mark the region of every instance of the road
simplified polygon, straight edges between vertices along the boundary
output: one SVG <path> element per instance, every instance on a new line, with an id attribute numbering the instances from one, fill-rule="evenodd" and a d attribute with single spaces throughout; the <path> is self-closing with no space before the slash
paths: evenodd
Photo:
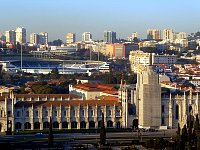
<path id="1" fill-rule="evenodd" d="M 151 132 L 114 132 L 111 133 L 111 132 L 106 133 L 106 138 L 109 139 L 134 139 L 140 137 L 144 138 L 153 137 L 171 137 L 175 135 L 176 134 L 176 130 L 172 129 L 173 130 L 167 130 Z M 54 134 L 54 138 L 60 140 L 64 139 L 65 140 L 73 140 L 73 141 L 77 140 L 94 139 L 98 140 L 100 135 L 99 134 L 99 133 L 62 133 L 60 134 Z M 23 135 L 0 135 L 0 139 L 5 139 L 16 140 L 23 139 L 28 140 L 43 138 L 48 138 L 48 134 L 37 135 L 33 134 L 27 134 Z"/>

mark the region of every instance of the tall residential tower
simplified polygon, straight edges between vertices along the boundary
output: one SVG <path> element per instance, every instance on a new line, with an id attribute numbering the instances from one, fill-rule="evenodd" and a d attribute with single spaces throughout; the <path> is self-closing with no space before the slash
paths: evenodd
<path id="1" fill-rule="evenodd" d="M 23 27 L 17 27 L 15 31 L 16 33 L 16 42 L 22 43 L 26 43 L 26 29 Z"/>
<path id="2" fill-rule="evenodd" d="M 110 31 L 104 31 L 104 42 L 109 43 L 115 43 L 116 41 L 116 32 Z"/>

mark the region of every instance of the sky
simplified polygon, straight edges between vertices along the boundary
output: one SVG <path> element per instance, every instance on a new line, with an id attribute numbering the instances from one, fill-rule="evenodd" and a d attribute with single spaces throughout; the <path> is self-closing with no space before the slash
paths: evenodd
<path id="1" fill-rule="evenodd" d="M 17 29 L 18 26 L 27 28 L 27 40 L 28 42 L 30 33 L 49 32 L 49 41 L 57 39 L 65 40 L 65 37 L 68 32 L 72 32 L 76 33 L 76 39 L 80 41 L 82 32 L 91 32 L 94 40 L 103 39 L 103 32 L 106 30 L 111 30 L 117 32 L 117 38 L 125 38 L 131 35 L 132 32 L 139 32 L 139 38 L 146 38 L 146 30 L 150 28 L 155 28 L 163 30 L 165 28 L 171 28 L 176 32 L 182 32 L 190 33 L 199 31 L 200 27 L 200 0 L 0 0 L 0 8 L 1 12 L 0 23 L 0 33 L 4 33 L 7 30 Z"/>

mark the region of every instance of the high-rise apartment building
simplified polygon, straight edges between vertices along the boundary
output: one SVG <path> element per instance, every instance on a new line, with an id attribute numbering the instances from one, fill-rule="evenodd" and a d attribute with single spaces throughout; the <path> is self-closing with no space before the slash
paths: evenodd
<path id="1" fill-rule="evenodd" d="M 109 43 L 115 43 L 116 41 L 116 32 L 110 31 L 104 31 L 104 42 Z"/>
<path id="2" fill-rule="evenodd" d="M 173 40 L 174 38 L 174 36 L 173 29 L 164 29 L 163 34 L 163 40 Z"/>
<path id="3" fill-rule="evenodd" d="M 157 40 L 161 39 L 161 31 L 158 29 L 148 29 L 147 32 L 147 39 L 152 40 Z"/>
<path id="4" fill-rule="evenodd" d="M 187 34 L 184 32 L 177 32 L 179 33 L 174 33 L 174 39 L 180 39 L 178 40 L 182 39 L 186 39 L 187 38 Z"/>
<path id="5" fill-rule="evenodd" d="M 38 44 L 45 45 L 49 44 L 48 43 L 48 33 L 46 32 L 42 32 L 40 33 L 39 34 L 39 40 Z"/>
<path id="6" fill-rule="evenodd" d="M 138 38 L 138 32 L 132 32 L 132 36 L 131 34 L 132 39 L 137 38 Z"/>
<path id="7" fill-rule="evenodd" d="M 30 43 L 33 44 L 37 45 L 39 40 L 39 35 L 36 33 L 31 33 L 30 36 Z"/>
<path id="8" fill-rule="evenodd" d="M 8 42 L 15 43 L 16 41 L 16 34 L 15 30 L 8 30 L 10 31 L 5 31 L 6 42 Z"/>
<path id="9" fill-rule="evenodd" d="M 75 42 L 76 42 L 76 40 L 75 33 L 67 33 L 66 38 L 66 44 L 71 44 Z"/>
<path id="10" fill-rule="evenodd" d="M 89 32 L 84 32 L 82 35 L 82 41 L 87 42 L 93 41 L 92 40 L 92 34 Z"/>
<path id="11" fill-rule="evenodd" d="M 131 36 L 127 37 L 128 41 L 132 41 L 136 38 L 138 38 L 138 32 L 132 32 Z"/>
<path id="12" fill-rule="evenodd" d="M 16 42 L 22 43 L 26 43 L 26 29 L 23 27 L 17 27 L 15 31 L 16 33 Z"/>

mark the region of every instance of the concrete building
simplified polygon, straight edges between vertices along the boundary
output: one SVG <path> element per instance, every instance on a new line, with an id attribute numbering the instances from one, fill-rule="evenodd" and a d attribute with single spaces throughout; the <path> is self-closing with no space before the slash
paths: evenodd
<path id="1" fill-rule="evenodd" d="M 85 42 L 91 42 L 92 40 L 92 34 L 89 32 L 84 32 L 82 35 L 82 41 Z"/>
<path id="2" fill-rule="evenodd" d="M 138 32 L 132 32 L 131 36 L 129 38 L 128 36 L 128 41 L 132 41 L 136 38 L 138 38 Z"/>
<path id="3" fill-rule="evenodd" d="M 36 33 L 31 33 L 30 36 L 30 43 L 36 45 L 39 43 L 39 35 Z"/>
<path id="4" fill-rule="evenodd" d="M 15 31 L 16 33 L 16 42 L 22 43 L 26 43 L 26 29 L 23 27 L 17 27 Z"/>
<path id="5" fill-rule="evenodd" d="M 67 46 L 69 44 L 75 43 L 76 42 L 76 38 L 75 33 L 67 33 L 66 38 L 66 42 Z"/>
<path id="6" fill-rule="evenodd" d="M 16 41 L 16 34 L 15 30 L 8 30 L 10 31 L 5 31 L 6 41 L 6 42 L 15 43 Z"/>
<path id="7" fill-rule="evenodd" d="M 173 29 L 164 29 L 163 34 L 163 40 L 174 40 L 174 36 Z"/>
<path id="8" fill-rule="evenodd" d="M 148 29 L 147 32 L 147 39 L 150 40 L 160 40 L 161 38 L 161 31 L 158 29 Z"/>
<path id="9" fill-rule="evenodd" d="M 145 53 L 142 51 L 131 51 L 129 56 L 129 60 L 131 65 L 131 70 L 134 72 L 138 72 L 144 69 L 145 66 L 148 66 L 162 64 L 175 64 L 177 61 L 177 56 L 175 55 L 158 55 L 154 53 Z"/>
<path id="10" fill-rule="evenodd" d="M 104 42 L 109 43 L 115 43 L 116 41 L 116 32 L 110 31 L 104 31 Z"/>
<path id="11" fill-rule="evenodd" d="M 174 39 L 178 39 L 179 40 L 188 38 L 187 37 L 187 33 L 183 32 L 177 32 L 179 33 L 174 33 Z"/>
<path id="12" fill-rule="evenodd" d="M 45 45 L 49 44 L 48 43 L 48 33 L 46 32 L 40 32 L 39 35 L 39 40 L 38 44 Z"/>

